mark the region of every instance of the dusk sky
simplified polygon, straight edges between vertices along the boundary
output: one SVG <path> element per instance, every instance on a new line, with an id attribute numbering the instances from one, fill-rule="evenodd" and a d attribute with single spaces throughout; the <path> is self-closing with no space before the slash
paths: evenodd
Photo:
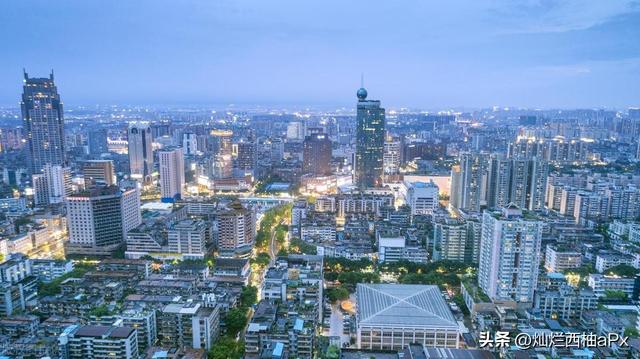
<path id="1" fill-rule="evenodd" d="M 20 0 L 0 4 L 0 104 L 17 105 L 21 91 L 23 66 L 33 76 L 46 76 L 53 67 L 61 95 L 66 105 L 93 104 L 284 104 L 353 105 L 362 72 L 371 98 L 382 100 L 386 107 L 408 106 L 427 109 L 462 107 L 518 106 L 535 108 L 616 107 L 640 106 L 640 2 L 619 0 L 585 1 L 516 0 L 423 1 L 342 1 L 235 1 L 217 0 L 195 1 L 154 1 Z"/>

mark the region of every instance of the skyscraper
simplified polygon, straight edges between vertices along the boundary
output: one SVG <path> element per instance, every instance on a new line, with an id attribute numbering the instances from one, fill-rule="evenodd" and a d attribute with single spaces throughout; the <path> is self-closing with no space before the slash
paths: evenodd
<path id="1" fill-rule="evenodd" d="M 454 189 L 452 186 L 452 191 L 459 191 L 459 208 L 468 211 L 479 212 L 485 186 L 488 169 L 488 154 L 466 153 L 460 154 L 460 180 L 457 181 L 458 187 Z"/>
<path id="2" fill-rule="evenodd" d="M 159 167 L 161 192 L 162 202 L 172 202 L 181 197 L 185 181 L 183 148 L 175 148 L 173 149 L 167 149 L 159 152 Z"/>
<path id="3" fill-rule="evenodd" d="M 384 142 L 385 138 L 385 109 L 381 107 L 380 101 L 372 100 L 366 100 L 367 96 L 367 90 L 361 87 L 357 92 L 358 101 L 357 106 L 356 151 L 355 156 L 355 161 L 354 182 L 358 188 L 362 189 L 372 187 L 378 187 L 382 185 L 383 169 Z"/>
<path id="4" fill-rule="evenodd" d="M 521 210 L 514 205 L 510 205 L 502 209 L 502 213 L 485 211 L 483 215 L 478 279 L 479 285 L 492 300 L 512 300 L 518 302 L 532 302 L 537 283 L 542 232 L 542 221 L 524 219 Z"/>
<path id="5" fill-rule="evenodd" d="M 316 133 L 306 136 L 303 145 L 303 174 L 323 175 L 327 175 L 331 173 L 331 167 L 330 165 L 332 153 L 332 144 L 327 134 L 322 133 Z"/>
<path id="6" fill-rule="evenodd" d="M 148 122 L 139 121 L 129 122 L 128 135 L 128 153 L 130 165 L 130 174 L 132 178 L 145 183 L 149 183 L 151 180 L 151 176 L 153 169 L 153 156 L 151 131 Z"/>
<path id="7" fill-rule="evenodd" d="M 257 164 L 257 147 L 255 141 L 251 139 L 237 142 L 237 155 L 235 165 L 237 169 L 245 171 L 250 171 L 254 170 Z"/>
<path id="8" fill-rule="evenodd" d="M 21 107 L 25 133 L 27 140 L 29 168 L 34 173 L 39 173 L 46 164 L 57 165 L 64 165 L 66 161 L 63 110 L 62 102 L 55 86 L 53 71 L 48 78 L 29 78 L 28 74 L 24 71 L 24 81 Z"/>

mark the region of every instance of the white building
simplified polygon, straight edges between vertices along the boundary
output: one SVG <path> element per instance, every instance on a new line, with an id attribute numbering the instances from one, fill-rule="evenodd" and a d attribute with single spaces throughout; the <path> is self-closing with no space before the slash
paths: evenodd
<path id="1" fill-rule="evenodd" d="M 396 262 L 401 260 L 405 260 L 413 262 L 424 263 L 428 262 L 428 254 L 425 248 L 414 246 L 408 246 L 404 235 L 396 234 L 377 234 L 378 248 L 379 263 L 390 262 Z"/>
<path id="2" fill-rule="evenodd" d="M 407 187 L 407 203 L 411 208 L 412 215 L 427 215 L 431 214 L 439 208 L 439 187 L 432 181 L 430 182 L 414 182 L 409 184 L 405 183 Z"/>
<path id="3" fill-rule="evenodd" d="M 183 148 L 175 148 L 173 149 L 167 149 L 159 152 L 159 167 L 161 194 L 162 200 L 166 202 L 172 202 L 181 198 L 183 191 L 185 181 L 184 160 Z"/>
<path id="4" fill-rule="evenodd" d="M 489 297 L 495 300 L 513 300 L 517 302 L 532 302 L 537 282 L 540 259 L 540 249 L 542 233 L 542 222 L 534 220 L 528 220 L 523 217 L 523 212 L 515 206 L 511 205 L 502 209 L 502 213 L 484 211 L 483 216 L 478 281 L 480 286 Z"/>
<path id="5" fill-rule="evenodd" d="M 359 283 L 357 287 L 356 296 L 357 305 L 356 316 L 357 338 L 356 343 L 358 349 L 389 350 L 399 351 L 412 343 L 417 343 L 429 348 L 458 348 L 460 337 L 460 328 L 437 286 L 431 285 L 373 284 L 365 284 Z"/>
<path id="6" fill-rule="evenodd" d="M 619 291 L 625 293 L 630 299 L 633 294 L 635 286 L 635 278 L 629 277 L 622 277 L 615 275 L 612 276 L 599 274 L 590 274 L 588 278 L 588 284 L 590 288 L 592 288 L 597 297 L 602 297 L 606 296 L 607 291 Z"/>
<path id="7" fill-rule="evenodd" d="M 205 222 L 200 220 L 195 220 L 185 219 L 175 224 L 168 229 L 168 245 L 171 252 L 182 254 L 186 259 L 203 259 L 206 254 L 206 234 L 207 230 Z"/>
<path id="8" fill-rule="evenodd" d="M 599 273 L 603 273 L 609 269 L 616 266 L 621 265 L 625 265 L 634 266 L 635 258 L 630 255 L 619 253 L 599 253 L 596 257 L 595 268 Z"/>
<path id="9" fill-rule="evenodd" d="M 197 152 L 197 137 L 195 133 L 191 133 L 185 132 L 183 135 L 182 147 L 184 150 L 184 155 L 195 155 Z"/>
<path id="10" fill-rule="evenodd" d="M 545 255 L 545 269 L 549 272 L 563 272 L 568 269 L 581 267 L 582 263 L 582 258 L 581 253 L 575 251 L 569 250 L 561 250 L 556 247 L 547 244 Z"/>

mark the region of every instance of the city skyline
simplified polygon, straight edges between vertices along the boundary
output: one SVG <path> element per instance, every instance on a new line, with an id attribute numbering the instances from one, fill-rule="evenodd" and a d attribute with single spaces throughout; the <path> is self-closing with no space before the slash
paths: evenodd
<path id="1" fill-rule="evenodd" d="M 143 1 L 132 4 L 106 4 L 70 2 L 62 6 L 29 1 L 3 6 L 0 17 L 0 39 L 8 50 L 0 61 L 0 77 L 7 86 L 0 87 L 0 104 L 13 105 L 17 101 L 13 84 L 19 85 L 22 67 L 37 75 L 55 69 L 67 105 L 114 104 L 235 104 L 347 106 L 363 72 L 366 77 L 365 87 L 390 108 L 405 107 L 432 109 L 455 107 L 486 108 L 493 106 L 539 108 L 624 108 L 638 105 L 632 91 L 640 76 L 640 45 L 634 39 L 640 35 L 640 8 L 637 1 L 581 2 L 458 2 L 437 6 L 415 2 L 401 7 L 389 3 L 366 7 L 364 3 L 310 5 L 289 3 L 277 7 L 259 3 L 210 3 L 192 1 L 182 6 L 159 6 Z M 359 16 L 380 21 L 358 21 Z M 85 91 L 87 83 L 92 83 L 92 91 Z M 55 27 L 49 19 L 56 17 Z"/>

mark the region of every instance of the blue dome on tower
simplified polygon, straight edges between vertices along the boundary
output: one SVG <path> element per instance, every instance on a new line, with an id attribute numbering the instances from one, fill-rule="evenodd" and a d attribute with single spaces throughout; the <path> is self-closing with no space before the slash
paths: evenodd
<path id="1" fill-rule="evenodd" d="M 367 92 L 365 88 L 361 87 L 357 92 L 357 96 L 359 100 L 363 101 L 365 100 L 367 96 Z"/>

